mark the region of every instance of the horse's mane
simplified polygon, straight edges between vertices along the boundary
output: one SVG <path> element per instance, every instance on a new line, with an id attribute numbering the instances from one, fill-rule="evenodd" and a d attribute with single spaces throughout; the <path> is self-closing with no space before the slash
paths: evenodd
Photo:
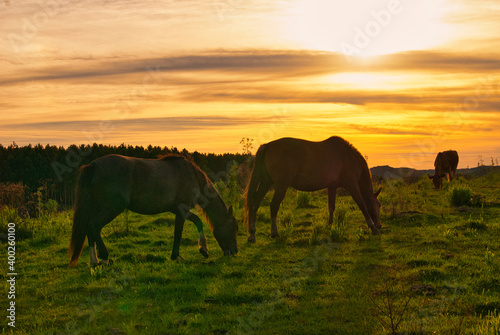
<path id="1" fill-rule="evenodd" d="M 194 161 L 191 157 L 187 157 L 179 154 L 170 153 L 165 155 L 159 156 L 158 160 L 167 161 L 181 159 L 183 159 L 190 164 L 193 168 L 195 173 L 195 177 L 197 181 L 200 188 L 202 197 L 210 198 L 214 198 L 215 194 L 220 197 L 220 196 L 207 175 Z M 203 217 L 210 227 L 211 231 L 213 231 L 213 219 L 210 209 L 198 206 Z M 209 204 L 211 203 L 209 200 Z"/>
<path id="2" fill-rule="evenodd" d="M 167 160 L 182 159 L 188 160 L 187 159 L 185 156 L 179 154 L 169 153 L 168 154 L 160 155 L 158 158 L 158 160 L 169 161 Z M 189 162 L 193 163 L 192 161 Z"/>
<path id="3" fill-rule="evenodd" d="M 367 162 L 363 155 L 360 152 L 353 144 L 341 137 L 337 136 L 333 136 L 328 139 L 330 140 L 337 141 L 344 144 L 345 146 L 344 148 L 349 152 L 353 153 L 354 155 L 363 167 L 363 171 L 362 172 L 366 179 L 366 176 L 370 181 L 372 178 L 371 172 L 370 170 Z"/>

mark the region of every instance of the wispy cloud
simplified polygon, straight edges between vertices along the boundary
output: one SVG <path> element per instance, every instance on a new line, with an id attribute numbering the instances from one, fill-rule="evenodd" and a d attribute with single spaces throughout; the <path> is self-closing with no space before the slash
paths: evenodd
<path id="1" fill-rule="evenodd" d="M 293 78 L 313 75 L 349 72 L 388 72 L 415 71 L 427 73 L 453 73 L 490 72 L 500 69 L 500 60 L 496 57 L 461 55 L 442 52 L 422 51 L 408 52 L 382 56 L 370 61 L 346 57 L 337 53 L 284 50 L 280 51 L 272 50 L 254 50 L 226 51 L 220 50 L 192 56 L 183 56 L 165 57 L 124 60 L 118 59 L 111 61 L 94 60 L 90 59 L 75 59 L 74 67 L 67 63 L 60 66 L 50 66 L 29 71 L 30 75 L 25 75 L 26 71 L 19 71 L 17 75 L 13 75 L 0 81 L 1 85 L 33 81 L 50 81 L 95 78 L 143 73 L 154 71 L 159 73 L 216 71 L 220 73 L 235 73 L 247 75 L 283 78 Z"/>
<path id="2" fill-rule="evenodd" d="M 224 116 L 187 116 L 185 117 L 138 118 L 119 120 L 100 120 L 84 121 L 78 120 L 72 121 L 50 122 L 40 122 L 16 124 L 1 125 L 0 129 L 17 129 L 30 130 L 57 131 L 62 130 L 67 131 L 80 132 L 93 129 L 103 128 L 102 123 L 108 131 L 113 131 L 113 129 L 126 129 L 131 131 L 138 130 L 153 130 L 176 131 L 206 129 L 218 129 L 228 127 L 249 125 L 262 124 L 267 124 L 276 117 L 240 117 L 236 116 L 232 117 Z"/>

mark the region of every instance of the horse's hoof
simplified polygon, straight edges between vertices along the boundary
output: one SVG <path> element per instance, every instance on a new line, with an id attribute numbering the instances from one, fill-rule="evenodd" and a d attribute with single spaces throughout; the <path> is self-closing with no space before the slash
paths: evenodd
<path id="1" fill-rule="evenodd" d="M 277 233 L 272 233 L 270 237 L 274 239 L 278 238 L 281 236 Z"/>
<path id="2" fill-rule="evenodd" d="M 175 261 L 179 261 L 180 260 L 185 261 L 185 260 L 182 256 L 178 255 L 176 256 L 171 256 L 171 260 Z"/>
<path id="3" fill-rule="evenodd" d="M 381 233 L 378 229 L 374 228 L 376 229 L 372 229 L 372 235 L 381 235 Z"/>
<path id="4" fill-rule="evenodd" d="M 97 265 L 107 266 L 111 266 L 113 263 L 113 261 L 109 259 L 107 260 L 100 260 L 98 264 Z"/>
<path id="5" fill-rule="evenodd" d="M 247 241 L 251 243 L 255 243 L 256 241 L 256 240 L 255 236 L 248 236 Z"/>
<path id="6" fill-rule="evenodd" d="M 208 251 L 202 248 L 199 248 L 199 252 L 206 258 L 210 257 L 209 256 Z"/>

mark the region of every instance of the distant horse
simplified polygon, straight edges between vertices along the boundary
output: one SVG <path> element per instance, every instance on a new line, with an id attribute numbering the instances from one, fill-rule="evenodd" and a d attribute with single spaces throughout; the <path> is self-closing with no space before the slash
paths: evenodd
<path id="1" fill-rule="evenodd" d="M 350 143 L 339 137 L 331 137 L 321 142 L 314 142 L 293 138 L 282 138 L 260 146 L 256 154 L 254 166 L 251 177 L 247 187 L 246 198 L 246 221 L 249 235 L 248 241 L 255 242 L 255 229 L 256 214 L 260 204 L 267 192 L 274 186 L 275 192 L 270 205 L 271 215 L 271 237 L 279 236 L 277 231 L 276 220 L 279 207 L 286 194 L 288 186 L 301 191 L 314 191 L 328 188 L 329 224 L 332 224 L 336 198 L 336 189 L 341 186 L 349 192 L 363 213 L 367 223 L 375 235 L 380 234 L 380 203 L 377 198 L 381 189 L 374 193 L 371 180 L 371 174 L 364 158 Z"/>
<path id="2" fill-rule="evenodd" d="M 238 226 L 233 214 L 232 207 L 227 208 L 220 196 L 204 172 L 193 163 L 178 155 L 169 155 L 159 159 L 143 159 L 114 155 L 109 155 L 97 159 L 88 165 L 82 167 L 78 181 L 72 233 L 69 249 L 71 260 L 69 266 L 75 266 L 82 252 L 85 239 L 88 237 L 91 265 L 99 264 L 96 252 L 96 244 L 102 263 L 108 264 L 108 253 L 100 234 L 102 228 L 126 209 L 142 214 L 155 214 L 169 211 L 175 214 L 174 242 L 171 259 L 176 260 L 179 256 L 179 248 L 185 219 L 192 221 L 197 227 L 200 234 L 199 245 L 201 254 L 208 257 L 205 237 L 203 233 L 201 219 L 190 211 L 196 206 L 200 208 L 224 254 L 237 254 L 236 238 Z"/>
<path id="3" fill-rule="evenodd" d="M 442 188 L 442 179 L 448 174 L 448 181 L 451 181 L 456 176 L 456 172 L 459 160 L 459 157 L 457 152 L 453 150 L 447 150 L 449 151 L 439 152 L 437 155 L 434 163 L 435 169 L 435 175 L 428 175 L 428 178 L 432 180 L 436 190 Z"/>

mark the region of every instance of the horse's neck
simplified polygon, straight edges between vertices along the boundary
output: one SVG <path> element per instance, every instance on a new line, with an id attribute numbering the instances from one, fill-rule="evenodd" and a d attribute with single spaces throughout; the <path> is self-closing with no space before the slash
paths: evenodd
<path id="1" fill-rule="evenodd" d="M 210 192 L 205 196 L 207 200 L 206 202 L 206 206 L 202 207 L 208 217 L 212 223 L 216 223 L 217 220 L 223 218 L 226 213 L 227 213 L 227 209 L 225 204 L 217 191 L 212 184 L 207 185 Z"/>

